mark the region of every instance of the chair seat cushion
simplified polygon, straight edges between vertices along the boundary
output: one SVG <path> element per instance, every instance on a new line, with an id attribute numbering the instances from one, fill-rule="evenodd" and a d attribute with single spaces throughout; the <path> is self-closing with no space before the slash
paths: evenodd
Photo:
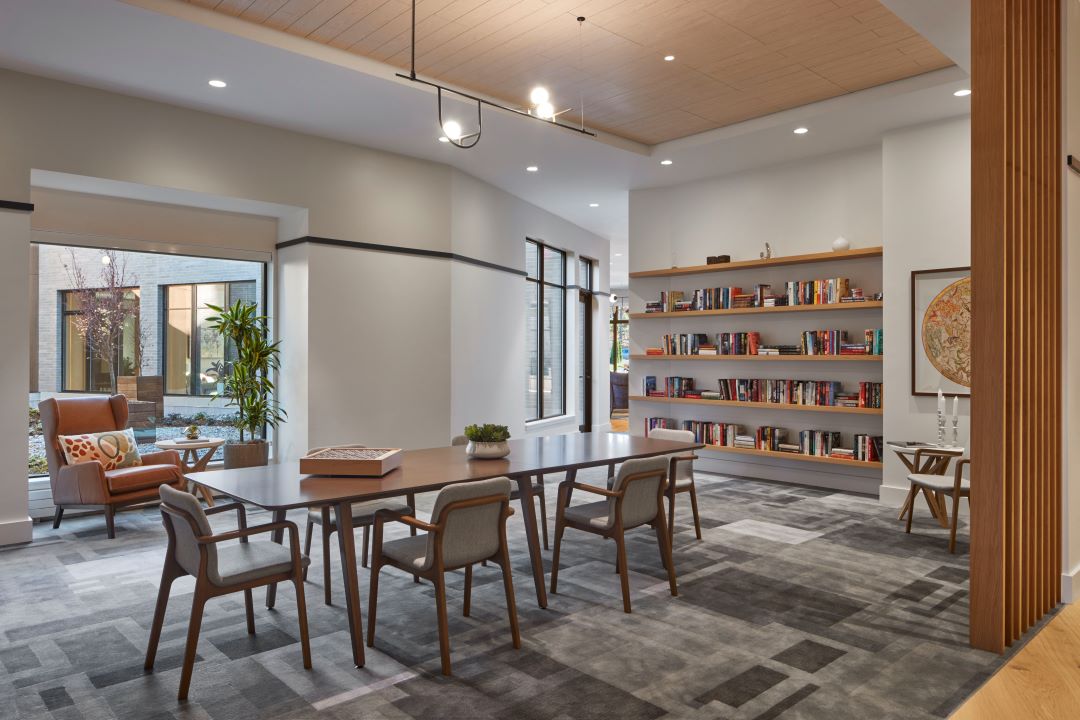
<path id="1" fill-rule="evenodd" d="M 382 509 L 409 515 L 413 515 L 413 509 L 408 504 L 391 500 L 376 500 L 352 504 L 352 518 L 354 526 L 373 525 L 375 512 Z M 313 508 L 308 510 L 308 519 L 315 524 L 322 524 L 322 513 L 320 508 Z M 331 507 L 330 514 L 331 527 L 336 524 L 334 511 Z"/>
<path id="2" fill-rule="evenodd" d="M 183 478 L 180 469 L 174 465 L 160 464 L 162 465 L 146 465 L 121 468 L 106 471 L 105 476 L 110 492 L 120 494 L 150 488 L 155 488 L 163 484 L 172 485 Z"/>
<path id="3" fill-rule="evenodd" d="M 287 547 L 272 542 L 263 541 L 222 545 L 217 548 L 217 573 L 211 573 L 210 581 L 217 586 L 232 586 L 260 578 L 291 571 L 292 563 L 291 551 Z M 308 558 L 301 558 L 302 565 L 307 566 Z"/>
<path id="4" fill-rule="evenodd" d="M 569 506 L 564 510 L 564 517 L 577 523 L 591 526 L 600 529 L 609 529 L 609 504 L 607 500 Z"/>
<path id="5" fill-rule="evenodd" d="M 910 482 L 918 486 L 934 491 L 952 492 L 954 486 L 954 477 L 950 475 L 918 474 L 912 474 L 908 476 Z M 970 488 L 969 479 L 965 478 L 961 480 L 961 492 L 967 492 Z"/>
<path id="6" fill-rule="evenodd" d="M 425 569 L 428 540 L 427 533 L 384 542 L 382 546 L 382 554 L 387 557 L 406 567 L 410 567 L 420 570 Z"/>

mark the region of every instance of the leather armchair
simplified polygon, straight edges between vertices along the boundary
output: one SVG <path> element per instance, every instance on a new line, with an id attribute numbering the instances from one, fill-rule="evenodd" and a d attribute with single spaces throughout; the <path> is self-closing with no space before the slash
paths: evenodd
<path id="1" fill-rule="evenodd" d="M 127 427 L 128 417 L 127 398 L 121 394 L 108 397 L 50 398 L 39 403 L 53 502 L 56 507 L 53 528 L 59 528 L 65 507 L 104 507 L 108 538 L 115 538 L 114 514 L 118 507 L 153 501 L 159 497 L 158 487 L 163 484 L 182 490 L 185 485 L 179 454 L 172 450 L 141 454 L 143 465 L 106 471 L 99 461 L 71 465 L 67 463 L 57 440 L 58 436 L 119 430 Z"/>

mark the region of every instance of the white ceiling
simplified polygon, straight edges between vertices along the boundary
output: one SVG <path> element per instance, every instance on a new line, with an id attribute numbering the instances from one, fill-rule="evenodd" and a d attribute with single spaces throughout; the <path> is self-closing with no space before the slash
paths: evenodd
<path id="1" fill-rule="evenodd" d="M 483 139 L 474 150 L 464 151 L 439 142 L 433 95 L 394 77 L 394 69 L 363 58 L 187 5 L 150 0 L 0 0 L 0 66 L 451 164 L 612 241 L 612 286 L 626 285 L 629 190 L 674 184 L 874 144 L 891 129 L 968 112 L 968 101 L 952 97 L 952 91 L 967 84 L 967 73 L 951 68 L 652 147 L 636 145 L 610 137 L 596 140 L 496 111 L 485 111 Z M 888 0 L 889 7 L 907 2 L 921 6 L 921 22 L 932 22 L 925 0 Z M 230 83 L 224 91 L 210 88 L 206 81 L 219 76 Z M 798 137 L 790 131 L 803 124 L 812 132 Z M 964 0 L 942 0 L 940 4 L 952 8 Z M 539 173 L 525 173 L 525 166 L 540 165 Z M 665 158 L 675 161 L 670 167 L 658 165 Z"/>

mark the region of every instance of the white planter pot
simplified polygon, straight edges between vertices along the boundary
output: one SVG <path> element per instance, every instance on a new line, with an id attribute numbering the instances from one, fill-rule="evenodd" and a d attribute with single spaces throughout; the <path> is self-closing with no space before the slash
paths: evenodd
<path id="1" fill-rule="evenodd" d="M 496 459 L 506 457 L 510 452 L 510 448 L 507 441 L 495 442 L 476 442 L 470 441 L 466 448 L 466 453 L 468 457 L 476 459 Z"/>

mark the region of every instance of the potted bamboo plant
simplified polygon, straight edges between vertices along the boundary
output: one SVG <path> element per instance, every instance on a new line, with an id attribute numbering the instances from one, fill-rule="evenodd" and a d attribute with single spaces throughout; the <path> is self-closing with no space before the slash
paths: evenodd
<path id="1" fill-rule="evenodd" d="M 226 366 L 223 388 L 211 397 L 227 397 L 227 406 L 237 408 L 234 425 L 239 432 L 239 441 L 226 443 L 224 447 L 224 467 L 228 469 L 264 465 L 268 463 L 269 445 L 264 435 L 267 427 L 276 427 L 285 420 L 287 413 L 273 399 L 274 386 L 272 375 L 279 366 L 279 342 L 268 342 L 268 319 L 258 314 L 256 304 L 238 300 L 230 307 L 220 307 L 208 304 L 208 308 L 218 314 L 207 319 L 210 327 L 221 335 L 231 347 L 235 356 Z"/>

